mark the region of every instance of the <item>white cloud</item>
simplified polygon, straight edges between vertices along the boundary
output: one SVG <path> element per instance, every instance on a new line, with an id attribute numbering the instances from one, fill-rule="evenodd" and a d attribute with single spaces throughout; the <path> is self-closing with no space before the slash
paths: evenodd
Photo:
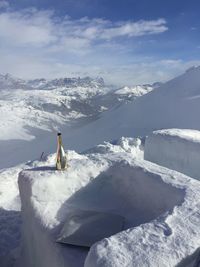
<path id="1" fill-rule="evenodd" d="M 3 40 L 1 41 L 13 47 L 17 46 L 32 45 L 37 45 L 41 46 L 46 45 L 56 40 L 56 37 L 53 31 L 54 23 L 50 20 L 52 13 L 43 11 L 38 11 L 35 9 L 27 9 L 20 12 L 11 12 L 7 11 L 0 14 L 0 38 Z"/>
<path id="2" fill-rule="evenodd" d="M 159 20 L 145 21 L 142 20 L 137 22 L 132 22 L 120 23 L 121 25 L 103 29 L 101 36 L 101 38 L 109 39 L 121 36 L 125 36 L 134 37 L 152 34 L 156 34 L 161 33 L 168 30 L 167 26 L 166 25 L 166 21 L 163 19 L 157 19 Z"/>
<path id="3" fill-rule="evenodd" d="M 20 11 L 7 11 L 0 13 L 0 37 L 8 44 L 14 46 L 56 46 L 58 49 L 59 45 L 63 51 L 64 44 L 66 45 L 66 49 L 72 48 L 74 51 L 74 47 L 81 48 L 81 47 L 85 48 L 85 45 L 94 45 L 94 41 L 110 40 L 121 36 L 128 37 L 135 37 L 145 35 L 162 33 L 167 30 L 166 21 L 163 19 L 148 21 L 123 21 L 115 23 L 104 19 L 88 19 L 87 17 L 76 20 L 73 20 L 67 16 L 61 19 L 54 16 L 53 11 L 40 11 L 34 8 L 26 9 Z"/>

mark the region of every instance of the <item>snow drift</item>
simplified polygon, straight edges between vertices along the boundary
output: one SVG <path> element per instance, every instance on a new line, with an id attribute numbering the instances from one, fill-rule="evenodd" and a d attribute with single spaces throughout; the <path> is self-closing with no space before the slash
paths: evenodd
<path id="1" fill-rule="evenodd" d="M 156 163 L 163 166 L 179 171 L 199 180 L 200 180 L 200 131 L 185 129 L 186 130 L 180 129 L 169 129 L 167 130 L 155 131 L 150 135 L 146 138 L 145 145 L 145 150 L 144 157 L 145 159 Z"/>

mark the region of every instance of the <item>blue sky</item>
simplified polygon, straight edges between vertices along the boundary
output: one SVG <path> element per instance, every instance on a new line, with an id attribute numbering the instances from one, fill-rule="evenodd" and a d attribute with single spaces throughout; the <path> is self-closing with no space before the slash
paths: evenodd
<path id="1" fill-rule="evenodd" d="M 0 73 L 8 72 L 22 78 L 31 78 L 42 77 L 51 78 L 65 76 L 101 76 L 109 83 L 120 85 L 132 85 L 142 83 L 149 83 L 157 81 L 164 81 L 181 73 L 190 66 L 200 64 L 200 22 L 199 17 L 200 1 L 194 0 L 120 0 L 56 0 L 9 0 L 0 0 Z"/>

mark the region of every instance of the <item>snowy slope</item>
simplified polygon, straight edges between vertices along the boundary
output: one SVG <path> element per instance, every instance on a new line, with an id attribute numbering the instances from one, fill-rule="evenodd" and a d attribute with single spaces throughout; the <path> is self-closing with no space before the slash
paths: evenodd
<path id="1" fill-rule="evenodd" d="M 42 79 L 30 81 L 23 81 L 8 75 L 1 75 L 0 80 L 0 84 L 2 88 L 0 100 L 0 159 L 0 168 L 7 167 L 32 159 L 39 158 L 42 152 L 48 153 L 55 151 L 55 144 L 52 140 L 52 136 L 63 126 L 70 128 L 72 124 L 78 123 L 83 124 L 92 119 L 101 111 L 99 106 L 93 106 L 92 99 L 96 96 L 107 93 L 107 88 L 105 87 L 102 79 L 92 79 L 88 77 L 80 79 L 81 78 L 59 79 L 48 81 Z"/>
<path id="2" fill-rule="evenodd" d="M 149 92 L 154 87 L 148 86 L 139 86 L 135 89 L 133 88 L 122 94 L 116 94 L 117 90 L 111 90 L 104 83 L 102 78 L 92 79 L 88 77 L 82 78 L 66 78 L 51 80 L 39 79 L 28 81 L 24 81 L 13 77 L 9 75 L 1 75 L 0 83 L 2 87 L 0 101 L 0 159 L 0 168 L 13 166 L 28 160 L 38 159 L 43 152 L 47 154 L 55 151 L 55 135 L 58 130 L 63 132 L 63 135 L 70 134 L 73 128 L 80 129 L 89 122 L 97 120 L 102 113 L 106 113 L 108 110 L 115 109 L 124 103 L 133 101 L 138 97 Z M 79 143 L 75 139 L 69 143 L 69 148 L 79 148 Z M 17 88 L 18 83 L 23 88 Z M 73 147 L 74 142 L 77 146 Z M 86 148 L 92 147 L 92 143 L 91 145 Z"/>
<path id="3" fill-rule="evenodd" d="M 89 78 L 81 79 L 73 79 L 73 82 L 63 82 L 64 79 L 50 81 L 42 84 L 36 80 L 32 81 L 24 82 L 26 88 L 17 88 L 18 79 L 17 80 L 9 76 L 10 78 L 5 87 L 1 92 L 0 107 L 0 117 L 1 121 L 0 132 L 0 140 L 20 139 L 25 140 L 31 140 L 34 136 L 29 129 L 31 127 L 36 129 L 40 129 L 50 131 L 55 128 L 72 120 L 86 116 L 93 115 L 98 111 L 90 104 L 90 100 L 95 96 L 107 93 L 102 81 L 98 82 Z M 32 87 L 28 86 L 31 82 Z M 5 75 L 4 80 L 6 80 Z M 16 88 L 11 88 L 15 86 Z"/>
<path id="4" fill-rule="evenodd" d="M 39 90 L 23 93 L 18 97 L 12 98 L 11 94 L 6 97 L 6 93 L 2 93 L 3 99 L 1 106 L 1 113 L 2 127 L 1 132 L 4 139 L 8 136 L 8 139 L 27 139 L 43 135 L 34 129 L 53 131 L 59 128 L 63 133 L 66 143 L 69 144 L 69 148 L 81 150 L 88 148 L 104 141 L 119 138 L 124 135 L 127 136 L 145 136 L 153 130 L 165 128 L 183 128 L 200 129 L 198 115 L 200 112 L 200 66 L 189 70 L 182 75 L 164 84 L 150 92 L 134 100 L 126 103 L 131 90 L 126 89 L 120 89 L 113 92 L 102 93 L 102 88 L 100 94 L 98 87 L 96 94 L 92 96 L 84 93 L 79 87 L 72 88 L 69 91 L 65 89 Z M 78 125 L 74 130 L 67 122 L 74 120 L 74 118 L 78 119 Z M 129 94 L 125 94 L 124 102 L 120 100 L 126 90 Z M 19 103 L 19 108 L 13 103 Z M 20 106 L 20 98 L 22 102 Z M 34 155 L 29 155 L 33 158 Z M 107 111 L 102 113 L 105 109 Z"/>
<path id="5" fill-rule="evenodd" d="M 84 78 L 66 78 L 51 80 L 39 79 L 28 81 L 24 81 L 13 77 L 9 74 L 0 76 L 0 85 L 3 89 L 1 90 L 0 107 L 0 118 L 1 122 L 0 129 L 0 140 L 30 140 L 34 138 L 34 129 L 52 131 L 70 122 L 78 121 L 78 125 L 82 124 L 80 121 L 94 120 L 101 112 L 117 106 L 123 102 L 130 101 L 151 91 L 154 88 L 150 85 L 146 86 L 138 86 L 131 88 L 126 87 L 109 92 L 109 88 L 106 87 L 102 78 L 92 79 L 88 77 Z"/>
<path id="6" fill-rule="evenodd" d="M 200 113 L 200 66 L 189 70 L 182 75 L 154 89 L 153 91 L 138 98 L 134 101 L 130 103 L 121 105 L 118 109 L 111 110 L 106 113 L 103 113 L 99 120 L 93 122 L 81 129 L 81 132 L 75 131 L 74 130 L 72 138 L 69 133 L 66 140 L 69 140 L 69 143 L 73 142 L 75 137 L 78 141 L 81 135 L 88 137 L 84 144 L 80 144 L 80 148 L 83 149 L 91 145 L 95 145 L 95 143 L 99 143 L 105 140 L 111 140 L 115 138 L 118 138 L 123 135 L 128 136 L 146 136 L 154 130 L 169 128 L 181 128 L 200 129 L 199 115 Z"/>

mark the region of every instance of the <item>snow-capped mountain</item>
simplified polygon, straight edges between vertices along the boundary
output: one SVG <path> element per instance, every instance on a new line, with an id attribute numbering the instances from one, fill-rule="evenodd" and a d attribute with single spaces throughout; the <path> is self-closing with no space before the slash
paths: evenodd
<path id="1" fill-rule="evenodd" d="M 1 104 L 0 108 L 1 110 L 3 126 L 1 133 L 0 139 L 22 139 L 26 136 L 25 131 L 18 134 L 18 127 L 33 127 L 41 129 L 49 130 L 57 124 L 62 124 L 74 119 L 95 114 L 99 108 L 93 106 L 91 102 L 92 98 L 99 95 L 105 94 L 107 89 L 102 78 L 93 79 L 88 77 L 82 78 L 67 78 L 50 80 L 40 79 L 26 81 L 12 77 L 11 75 L 0 75 L 1 101 L 0 99 Z M 14 124 L 16 123 L 15 132 L 8 130 Z"/>
<path id="2" fill-rule="evenodd" d="M 15 77 L 9 74 L 5 74 L 5 75 L 0 74 L 0 89 L 19 89 L 19 88 L 21 89 L 26 88 L 26 82 L 23 80 Z"/>
<path id="3" fill-rule="evenodd" d="M 21 138 L 16 128 L 15 127 L 15 132 L 10 132 L 9 125 L 17 122 L 17 128 L 22 126 L 27 127 L 33 127 L 46 130 L 50 130 L 53 128 L 68 122 L 71 122 L 81 118 L 96 117 L 101 112 L 117 106 L 123 102 L 131 101 L 140 96 L 147 93 L 154 88 L 151 86 L 137 86 L 132 88 L 126 87 L 120 89 L 112 90 L 104 84 L 104 80 L 100 78 L 93 79 L 89 77 L 81 78 L 64 78 L 51 80 L 41 79 L 29 80 L 27 81 L 15 78 L 10 75 L 0 75 L 1 97 L 1 107 L 2 121 L 4 125 L 0 135 L 0 139 L 26 139 L 26 133 L 22 131 Z M 8 116 L 10 120 L 6 120 Z"/>
<path id="4" fill-rule="evenodd" d="M 9 74 L 5 74 L 5 75 L 0 74 L 0 89 L 50 89 L 54 89 L 60 87 L 65 88 L 88 87 L 97 88 L 101 88 L 105 86 L 103 78 L 99 77 L 95 78 L 87 77 L 79 78 L 81 77 L 67 78 L 61 78 L 49 80 L 43 78 L 30 80 L 25 80 L 18 78 L 15 77 Z"/>
<path id="5" fill-rule="evenodd" d="M 120 105 L 125 104 L 133 101 L 137 98 L 148 93 L 157 87 L 153 85 L 135 85 L 137 86 L 130 87 L 126 86 L 108 91 L 106 94 L 102 94 L 97 97 L 96 96 L 93 100 L 93 105 L 99 108 L 98 109 L 98 110 L 103 111 L 108 110 L 112 108 L 122 106 Z"/>
<path id="6" fill-rule="evenodd" d="M 42 79 L 38 79 L 30 80 L 26 82 L 27 86 L 36 89 L 36 88 L 41 89 L 54 89 L 58 87 L 72 88 L 81 87 L 87 87 L 100 88 L 105 86 L 103 78 L 99 77 L 98 77 L 94 79 L 90 77 L 79 78 L 81 77 L 75 78 L 76 77 L 72 78 L 62 78 L 50 80 Z"/>
<path id="7" fill-rule="evenodd" d="M 109 86 L 106 86 L 102 78 L 93 79 L 89 77 L 81 78 L 64 78 L 51 80 L 41 79 L 31 80 L 27 81 L 15 78 L 10 75 L 1 75 L 1 80 L 0 117 L 1 121 L 0 130 L 0 140 L 5 142 L 0 144 L 1 151 L 5 155 L 9 154 L 15 144 L 18 148 L 19 140 L 21 142 L 31 140 L 33 141 L 35 137 L 40 138 L 45 135 L 48 130 L 48 137 L 55 133 L 55 132 L 64 128 L 80 127 L 99 118 L 101 114 L 118 107 L 124 103 L 132 102 L 134 99 L 148 92 L 154 88 L 150 86 L 138 86 L 130 88 L 127 87 L 119 89 L 111 90 Z M 24 158 L 32 158 L 34 149 L 27 149 L 27 155 L 24 150 Z M 8 166 L 4 165 L 7 161 L 6 157 L 0 162 L 0 166 Z M 12 154 L 7 156 L 17 160 L 20 159 Z M 11 141 L 6 145 L 6 140 L 13 140 L 11 146 Z M 48 148 L 52 147 L 46 144 Z M 44 143 L 47 142 L 45 137 Z"/>
<path id="8" fill-rule="evenodd" d="M 115 94 L 119 96 L 122 101 L 125 97 L 128 100 L 132 100 L 145 94 L 148 93 L 154 89 L 154 86 L 152 85 L 136 85 L 138 86 L 130 87 L 126 86 L 117 90 L 115 90 Z"/>
<path id="9" fill-rule="evenodd" d="M 71 83 L 83 85 L 83 80 L 86 82 L 84 86 L 57 86 L 53 87 L 45 89 L 44 84 L 44 80 L 38 80 L 38 84 L 42 82 L 41 88 L 35 83 L 36 89 L 27 90 L 21 89 L 17 89 L 1 90 L 0 111 L 1 116 L 0 135 L 0 140 L 13 140 L 13 144 L 5 145 L 5 142 L 1 144 L 1 152 L 11 158 L 8 164 L 13 164 L 21 162 L 27 158 L 30 159 L 34 158 L 43 151 L 52 152 L 55 148 L 55 144 L 50 141 L 58 130 L 63 131 L 65 141 L 70 148 L 74 148 L 80 151 L 107 140 L 117 139 L 124 135 L 129 136 L 145 136 L 153 130 L 165 128 L 185 128 L 200 129 L 199 120 L 197 115 L 200 111 L 199 97 L 200 93 L 200 67 L 194 67 L 186 72 L 182 75 L 160 85 L 155 85 L 156 89 L 152 90 L 153 86 L 148 85 L 118 88 L 114 90 L 110 90 L 103 84 L 102 79 L 97 81 L 90 78 L 78 79 L 69 79 Z M 14 146 L 18 147 L 19 143 L 18 139 L 21 142 L 33 140 L 27 143 L 21 161 L 10 152 Z M 1 160 L 1 166 L 8 166 L 6 158 Z M 40 143 L 40 151 L 38 151 L 36 143 Z"/>

